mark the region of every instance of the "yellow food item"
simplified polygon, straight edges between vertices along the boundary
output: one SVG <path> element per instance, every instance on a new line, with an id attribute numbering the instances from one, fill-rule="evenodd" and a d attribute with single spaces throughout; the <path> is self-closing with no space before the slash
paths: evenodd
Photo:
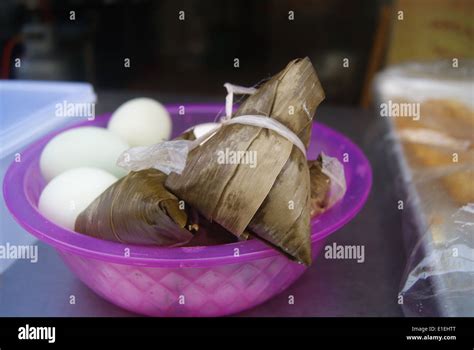
<path id="1" fill-rule="evenodd" d="M 456 101 L 448 100 L 427 100 L 421 104 L 421 117 L 419 121 L 408 118 L 395 118 L 394 124 L 400 135 L 409 130 L 418 130 L 422 129 L 434 131 L 460 143 L 466 146 L 461 149 L 455 149 L 442 144 L 436 145 L 437 140 L 427 140 L 433 143 L 429 144 L 424 140 L 403 140 L 405 153 L 411 167 L 417 171 L 426 172 L 431 176 L 430 181 L 437 182 L 443 186 L 453 201 L 460 205 L 474 201 L 474 112 L 466 106 Z"/>

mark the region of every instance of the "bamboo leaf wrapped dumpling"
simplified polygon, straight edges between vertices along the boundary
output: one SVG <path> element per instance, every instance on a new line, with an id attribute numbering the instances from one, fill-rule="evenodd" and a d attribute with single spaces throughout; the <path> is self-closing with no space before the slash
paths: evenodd
<path id="1" fill-rule="evenodd" d="M 311 261 L 310 220 L 310 176 L 305 154 L 285 137 L 274 131 L 266 128 L 240 124 L 223 125 L 212 137 L 189 153 L 185 168 L 181 174 L 171 173 L 164 184 L 170 191 L 188 203 L 210 221 L 215 221 L 239 238 L 247 228 L 255 235 L 298 261 L 309 265 Z M 291 61 L 287 67 L 264 84 L 242 104 L 233 117 L 245 115 L 258 115 L 274 119 L 299 136 L 304 145 L 308 146 L 312 124 L 312 118 L 317 107 L 324 98 L 324 93 L 309 58 Z M 231 162 L 223 163 L 218 161 L 218 155 L 224 152 L 232 152 L 240 155 L 246 152 L 254 152 L 257 156 L 256 166 Z"/>
<path id="2" fill-rule="evenodd" d="M 166 246 L 170 247 L 183 245 L 187 243 L 193 238 L 193 234 L 186 228 L 188 224 L 188 214 L 180 204 L 179 199 L 163 187 L 166 175 L 155 168 L 137 171 L 133 171 L 113 184 L 86 208 L 77 218 L 75 224 L 75 231 L 99 238 L 109 240 L 135 244 Z"/>

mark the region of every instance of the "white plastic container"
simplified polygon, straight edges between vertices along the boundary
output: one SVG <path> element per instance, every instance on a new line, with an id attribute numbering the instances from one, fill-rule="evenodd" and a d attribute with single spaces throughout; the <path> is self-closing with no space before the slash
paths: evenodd
<path id="1" fill-rule="evenodd" d="M 64 111 L 64 106 L 78 106 L 82 104 L 94 107 L 96 96 L 91 85 L 86 83 L 52 82 L 7 80 L 0 80 L 0 178 L 2 185 L 4 175 L 10 163 L 16 160 L 21 160 L 21 150 L 30 143 L 51 130 L 61 127 L 83 118 L 91 118 L 90 114 L 86 116 L 76 114 L 68 115 L 57 111 Z M 2 199 L 0 203 L 0 245 L 4 249 L 8 246 L 28 245 L 33 243 L 34 237 L 22 229 L 14 220 L 7 210 L 2 194 Z M 5 259 L 0 256 L 0 275 L 15 259 Z"/>

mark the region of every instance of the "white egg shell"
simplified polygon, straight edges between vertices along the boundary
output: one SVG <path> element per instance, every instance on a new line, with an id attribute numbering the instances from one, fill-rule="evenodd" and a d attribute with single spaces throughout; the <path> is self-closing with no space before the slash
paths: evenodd
<path id="1" fill-rule="evenodd" d="M 121 153 L 128 149 L 129 145 L 122 139 L 105 128 L 93 127 L 80 127 L 71 129 L 59 134 L 48 142 L 42 153 L 40 159 L 40 167 L 43 177 L 48 181 L 67 170 L 80 167 L 93 167 L 102 169 L 118 177 L 125 176 L 127 171 L 117 166 L 116 162 Z"/>
<path id="2" fill-rule="evenodd" d="M 193 129 L 193 132 L 195 137 L 198 138 L 205 135 L 206 134 L 211 132 L 212 131 L 217 129 L 222 124 L 216 123 L 204 123 L 196 125 Z"/>
<path id="3" fill-rule="evenodd" d="M 158 143 L 162 141 L 167 140 L 171 137 L 172 122 L 169 114 L 165 107 L 155 100 L 148 98 L 135 98 L 124 103 L 114 112 L 108 124 L 108 129 L 122 138 L 132 147 L 139 146 L 146 146 Z"/>
<path id="4" fill-rule="evenodd" d="M 64 227 L 73 230 L 77 216 L 91 203 L 112 184 L 117 181 L 117 178 L 111 174 L 101 169 L 95 168 L 82 167 L 69 170 L 62 173 L 49 182 L 43 190 L 39 199 L 38 209 L 44 216 L 56 224 Z"/>

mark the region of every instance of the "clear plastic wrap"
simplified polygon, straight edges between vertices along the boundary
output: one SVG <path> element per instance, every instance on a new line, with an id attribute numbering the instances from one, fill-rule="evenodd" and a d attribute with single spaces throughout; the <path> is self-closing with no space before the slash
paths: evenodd
<path id="1" fill-rule="evenodd" d="M 399 294 L 399 301 L 407 316 L 474 316 L 474 151 L 473 62 L 467 61 L 457 64 L 450 61 L 439 62 L 406 64 L 389 69 L 379 74 L 375 81 L 376 111 L 386 124 L 388 134 L 383 141 L 393 157 L 395 168 L 393 172 L 400 195 L 398 209 L 403 211 L 403 233 L 408 259 Z M 381 113 L 389 105 L 392 111 L 404 109 L 415 113 L 393 113 L 389 115 Z"/>
<path id="2" fill-rule="evenodd" d="M 147 146 L 133 147 L 122 153 L 117 161 L 117 165 L 129 171 L 137 171 L 152 168 L 159 170 L 168 175 L 172 172 L 180 174 L 186 165 L 186 161 L 190 146 L 194 142 L 186 140 L 173 140 Z"/>
<path id="3" fill-rule="evenodd" d="M 323 153 L 321 154 L 322 162 L 322 173 L 329 177 L 330 180 L 329 185 L 329 190 L 327 196 L 327 209 L 331 208 L 337 202 L 342 199 L 346 192 L 347 187 L 344 172 L 344 168 L 337 158 L 329 156 Z"/>

